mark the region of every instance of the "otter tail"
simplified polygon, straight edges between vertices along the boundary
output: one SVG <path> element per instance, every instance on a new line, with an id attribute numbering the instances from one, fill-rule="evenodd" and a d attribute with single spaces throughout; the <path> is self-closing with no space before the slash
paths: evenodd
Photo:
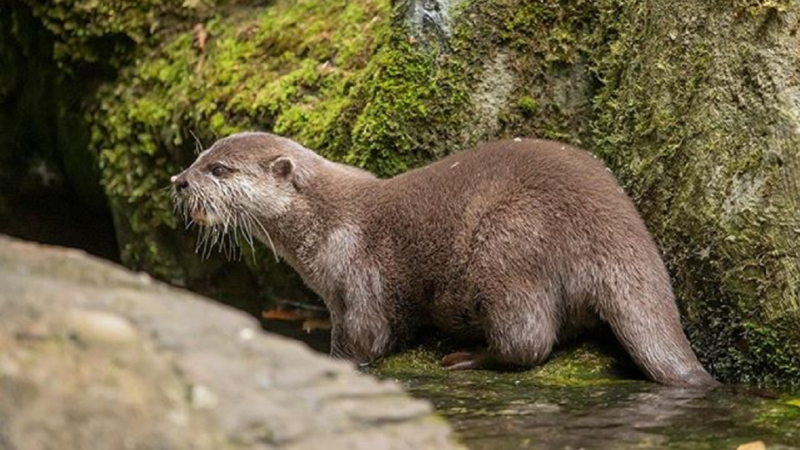
<path id="1" fill-rule="evenodd" d="M 601 314 L 610 325 L 618 339 L 638 365 L 650 379 L 665 385 L 680 386 L 711 387 L 719 384 L 701 365 L 691 347 L 682 329 L 679 314 L 665 270 L 657 278 L 665 281 L 657 286 L 651 286 L 645 289 L 631 289 L 630 278 L 624 287 L 618 284 L 611 300 L 600 305 Z M 652 281 L 652 276 L 643 278 Z"/>

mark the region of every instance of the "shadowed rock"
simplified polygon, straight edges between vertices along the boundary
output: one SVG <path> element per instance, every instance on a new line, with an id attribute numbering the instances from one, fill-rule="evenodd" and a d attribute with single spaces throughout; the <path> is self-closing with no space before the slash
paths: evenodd
<path id="1" fill-rule="evenodd" d="M 185 449 L 257 448 L 262 449 L 367 448 L 393 449 L 458 448 L 451 442 L 449 427 L 433 415 L 429 403 L 408 398 L 397 385 L 357 373 L 348 364 L 316 355 L 299 343 L 260 332 L 256 321 L 242 314 L 75 251 L 40 246 L 0 237 L 0 417 L 0 447 L 32 449 L 68 448 Z"/>

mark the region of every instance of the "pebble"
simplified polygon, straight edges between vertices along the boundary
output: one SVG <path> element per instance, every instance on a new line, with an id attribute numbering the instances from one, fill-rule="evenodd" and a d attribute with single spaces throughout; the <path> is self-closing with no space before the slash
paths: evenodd
<path id="1" fill-rule="evenodd" d="M 210 389 L 203 385 L 197 384 L 191 385 L 190 394 L 190 401 L 193 407 L 197 409 L 213 409 L 218 403 L 218 397 Z"/>
<path id="2" fill-rule="evenodd" d="M 119 315 L 103 311 L 87 310 L 68 312 L 63 318 L 63 323 L 70 333 L 74 334 L 79 339 L 86 342 L 99 342 L 122 343 L 135 341 L 139 335 L 137 331 L 131 323 L 125 318 Z"/>
<path id="3" fill-rule="evenodd" d="M 248 341 L 253 339 L 255 336 L 255 332 L 256 331 L 251 328 L 245 327 L 247 328 L 242 328 L 239 332 L 239 338 L 244 341 Z"/>

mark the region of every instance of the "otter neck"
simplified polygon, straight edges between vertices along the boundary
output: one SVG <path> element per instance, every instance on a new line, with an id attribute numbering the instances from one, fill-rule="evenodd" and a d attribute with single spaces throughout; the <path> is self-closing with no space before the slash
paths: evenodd
<path id="1" fill-rule="evenodd" d="M 322 165 L 315 168 L 315 176 L 306 185 L 299 187 L 298 196 L 287 213 L 272 220 L 264 219 L 262 224 L 268 232 L 277 252 L 283 258 L 312 286 L 319 285 L 317 277 L 325 268 L 320 266 L 327 260 L 346 257 L 346 255 L 323 255 L 322 252 L 337 252 L 336 246 L 327 245 L 333 235 L 343 229 L 359 231 L 363 228 L 367 213 L 362 206 L 374 203 L 374 197 L 382 182 L 370 174 L 327 161 Z M 263 242 L 268 242 L 264 237 L 259 236 Z"/>

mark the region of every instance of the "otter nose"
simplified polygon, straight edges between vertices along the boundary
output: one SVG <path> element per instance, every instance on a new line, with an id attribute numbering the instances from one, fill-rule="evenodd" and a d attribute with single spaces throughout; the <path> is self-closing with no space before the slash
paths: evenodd
<path id="1" fill-rule="evenodd" d="M 170 179 L 171 182 L 176 189 L 176 190 L 180 191 L 188 187 L 188 180 L 183 176 L 172 176 Z"/>

